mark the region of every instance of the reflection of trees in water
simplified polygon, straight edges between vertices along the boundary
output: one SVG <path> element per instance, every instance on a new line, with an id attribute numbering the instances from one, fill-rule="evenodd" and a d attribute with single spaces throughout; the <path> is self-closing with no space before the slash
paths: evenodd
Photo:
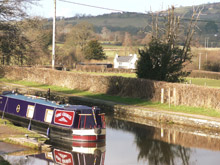
<path id="1" fill-rule="evenodd" d="M 145 136 L 141 137 L 137 135 L 136 138 L 136 143 L 139 150 L 138 160 L 148 160 L 149 162 L 149 164 L 159 165 L 160 164 L 165 164 L 172 165 L 176 164 L 175 161 L 175 160 L 180 159 L 181 162 L 182 160 L 182 164 L 187 165 L 189 164 L 189 162 L 191 151 L 188 147 L 188 149 L 178 145 L 171 144 L 164 142 L 152 139 L 151 139 L 147 136 Z"/>
<path id="2" fill-rule="evenodd" d="M 10 163 L 8 161 L 4 160 L 4 159 L 1 155 L 0 158 L 0 164 L 5 165 L 10 165 Z"/>
<path id="3" fill-rule="evenodd" d="M 8 156 L 3 156 L 5 162 L 3 163 L 7 162 L 7 163 L 3 165 L 10 165 L 10 163 L 14 165 L 22 165 L 29 164 L 27 165 L 32 164 L 34 164 L 34 160 L 29 158 L 28 156 L 14 156 L 6 155 Z M 1 161 L 1 157 L 0 160 L 0 164 L 2 163 Z"/>
<path id="4" fill-rule="evenodd" d="M 182 164 L 187 165 L 189 164 L 189 161 L 191 152 L 190 148 L 186 148 L 179 145 L 170 144 L 168 143 L 153 139 L 153 137 L 155 133 L 157 128 L 151 127 L 146 125 L 142 125 L 133 123 L 127 121 L 119 120 L 111 118 L 107 118 L 106 122 L 109 128 L 120 129 L 125 130 L 131 132 L 135 135 L 135 141 L 137 146 L 139 150 L 138 161 L 142 160 L 147 161 L 148 159 L 149 164 L 159 165 L 161 164 L 165 164 L 172 165 L 176 164 L 175 160 L 177 161 L 178 159 L 178 163 L 182 162 Z"/>

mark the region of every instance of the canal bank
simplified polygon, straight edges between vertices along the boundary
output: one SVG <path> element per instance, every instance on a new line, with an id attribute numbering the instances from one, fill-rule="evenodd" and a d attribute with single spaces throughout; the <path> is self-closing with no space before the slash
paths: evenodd
<path id="1" fill-rule="evenodd" d="M 1 147 L 2 149 L 1 144 L 8 143 L 12 144 L 11 146 L 15 145 L 17 146 L 13 148 L 21 148 L 25 151 L 26 150 L 28 150 L 45 151 L 50 149 L 49 147 L 51 146 L 44 144 L 45 142 L 48 138 L 42 135 L 28 129 L 13 125 L 10 121 L 1 118 L 0 121 L 0 149 Z M 6 152 L 17 152 L 12 150 L 10 150 L 11 147 L 8 147 L 9 149 L 8 151 L 5 148 L 4 151 Z M 1 151 L 0 151 L 1 154 L 3 152 Z"/>
<path id="2" fill-rule="evenodd" d="M 63 101 L 70 104 L 81 104 L 91 106 L 97 106 L 103 109 L 107 113 L 114 113 L 115 116 L 122 117 L 129 120 L 133 120 L 133 122 L 137 122 L 141 121 L 144 123 L 148 119 L 156 121 L 160 123 L 175 124 L 193 127 L 196 128 L 213 130 L 220 131 L 220 118 L 210 117 L 199 115 L 174 112 L 164 110 L 160 110 L 152 108 L 148 108 L 140 106 L 128 105 L 116 103 L 115 102 L 85 97 L 76 96 L 72 94 L 68 94 L 52 92 L 51 95 L 52 99 L 58 101 Z M 21 93 L 30 94 L 34 95 L 45 96 L 47 92 L 46 90 L 38 88 L 28 87 L 21 85 L 9 83 L 1 82 L 0 87 L 0 91 L 17 90 Z"/>

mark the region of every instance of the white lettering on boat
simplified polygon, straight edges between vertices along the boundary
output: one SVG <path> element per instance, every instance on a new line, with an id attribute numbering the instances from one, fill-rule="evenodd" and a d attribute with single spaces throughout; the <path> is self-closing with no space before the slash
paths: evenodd
<path id="1" fill-rule="evenodd" d="M 64 112 L 62 113 L 55 114 L 57 115 L 54 117 L 62 117 L 60 116 L 65 117 L 69 120 L 73 119 L 72 118 L 72 116 Z"/>
<path id="2" fill-rule="evenodd" d="M 71 163 L 71 159 L 70 158 L 68 159 L 64 159 L 63 158 L 62 163 L 68 164 L 69 163 Z"/>
<path id="3" fill-rule="evenodd" d="M 56 158 L 58 162 L 61 162 L 61 158 L 57 155 L 56 154 Z"/>
<path id="4" fill-rule="evenodd" d="M 59 156 L 63 159 L 64 159 L 68 156 L 61 153 L 58 153 Z"/>
<path id="5" fill-rule="evenodd" d="M 55 117 L 60 117 L 62 113 L 58 113 L 58 115 L 57 113 Z"/>
<path id="6" fill-rule="evenodd" d="M 54 152 L 56 162 L 60 164 L 73 164 L 73 158 L 71 153 L 66 152 L 59 150 L 55 149 Z"/>
<path id="7" fill-rule="evenodd" d="M 68 114 L 64 112 L 63 111 L 62 116 L 63 116 L 69 119 L 70 120 L 73 118 Z"/>
<path id="8" fill-rule="evenodd" d="M 74 115 L 74 111 L 57 110 L 56 110 L 55 114 L 54 123 L 61 125 L 70 126 L 73 124 Z"/>
<path id="9" fill-rule="evenodd" d="M 68 121 L 63 117 L 58 120 L 59 121 L 67 123 Z"/>

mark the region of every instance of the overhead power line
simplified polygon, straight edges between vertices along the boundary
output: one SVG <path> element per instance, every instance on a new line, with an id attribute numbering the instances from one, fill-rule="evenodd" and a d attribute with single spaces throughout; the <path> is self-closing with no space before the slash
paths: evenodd
<path id="1" fill-rule="evenodd" d="M 60 1 L 73 4 L 83 6 L 94 8 L 96 8 L 106 10 L 117 12 L 129 12 L 127 11 L 120 10 L 108 8 L 97 6 L 85 4 L 79 3 L 74 2 L 65 0 L 58 0 Z"/>
<path id="2" fill-rule="evenodd" d="M 132 13 L 132 11 L 128 11 L 115 9 L 103 7 L 92 5 L 79 3 L 71 1 L 65 0 L 59 0 L 59 1 L 67 3 L 69 3 L 77 5 L 89 7 L 94 8 L 105 10 L 116 12 L 124 13 L 128 13 L 128 12 Z M 220 24 L 220 21 L 212 20 L 202 19 L 198 19 L 198 22 L 203 22 L 207 23 L 208 22 L 213 21 L 217 24 Z M 185 17 L 181 18 L 182 21 L 191 21 L 191 18 L 183 18 Z M 146 12 L 134 12 L 133 10 L 134 13 L 147 14 Z M 163 16 L 158 16 L 163 18 L 165 17 Z"/>

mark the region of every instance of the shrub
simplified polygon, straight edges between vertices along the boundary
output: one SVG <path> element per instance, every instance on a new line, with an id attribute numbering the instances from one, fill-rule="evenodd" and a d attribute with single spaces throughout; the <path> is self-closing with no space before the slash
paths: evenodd
<path id="1" fill-rule="evenodd" d="M 4 71 L 2 66 L 0 66 L 0 78 L 4 77 L 5 72 Z"/>
<path id="2" fill-rule="evenodd" d="M 216 62 L 206 61 L 208 62 L 204 65 L 204 69 L 208 71 L 219 72 L 220 72 L 220 62 Z"/>
<path id="3" fill-rule="evenodd" d="M 85 54 L 85 58 L 89 60 L 93 59 L 98 60 L 102 60 L 107 58 L 107 56 L 106 56 L 100 43 L 96 40 L 91 40 L 86 47 L 84 51 L 86 52 L 84 52 Z"/>

